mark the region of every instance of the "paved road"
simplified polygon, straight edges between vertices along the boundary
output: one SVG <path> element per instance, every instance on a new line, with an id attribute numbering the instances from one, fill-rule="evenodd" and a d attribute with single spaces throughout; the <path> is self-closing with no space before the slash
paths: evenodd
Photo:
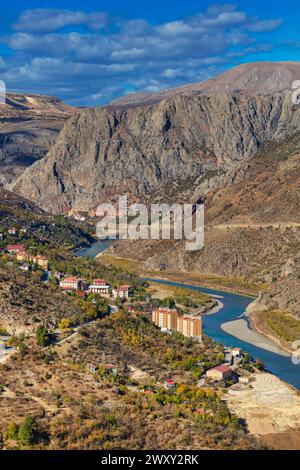
<path id="1" fill-rule="evenodd" d="M 253 229 L 270 228 L 268 227 L 277 228 L 294 228 L 292 227 L 300 228 L 300 223 L 293 222 L 289 222 L 287 223 L 254 223 L 248 224 L 244 223 L 238 224 L 222 224 L 214 225 L 210 226 L 210 228 L 215 229 L 215 228 L 220 229 L 225 229 L 230 228 L 228 229 L 242 228 Z"/>

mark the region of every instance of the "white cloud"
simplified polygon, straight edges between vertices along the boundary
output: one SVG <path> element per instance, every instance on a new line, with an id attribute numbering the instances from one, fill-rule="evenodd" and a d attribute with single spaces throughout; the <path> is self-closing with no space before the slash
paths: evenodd
<path id="1" fill-rule="evenodd" d="M 128 21 L 110 18 L 103 12 L 88 13 L 77 11 L 46 9 L 26 10 L 13 25 L 13 32 L 0 40 L 9 46 L 11 53 L 5 66 L 0 62 L 0 70 L 10 89 L 41 92 L 60 95 L 70 101 L 83 104 L 109 101 L 115 96 L 131 91 L 156 91 L 162 88 L 175 86 L 190 81 L 204 80 L 216 74 L 242 57 L 255 52 L 263 53 L 271 46 L 259 41 L 260 32 L 272 31 L 281 25 L 281 20 L 267 20 L 251 16 L 233 5 L 217 5 L 209 8 L 206 12 L 172 21 L 154 25 L 142 19 L 136 19 Z M 110 21 L 110 29 L 100 29 Z M 70 32 L 70 26 L 81 26 Z M 62 30 L 63 26 L 69 26 L 67 31 Z"/>
<path id="2" fill-rule="evenodd" d="M 248 25 L 247 29 L 250 31 L 259 33 L 264 32 L 270 32 L 274 31 L 280 27 L 283 22 L 281 19 L 275 19 L 271 20 L 258 20 Z"/>
<path id="3" fill-rule="evenodd" d="M 39 8 L 41 9 L 28 10 L 24 11 L 13 26 L 13 29 L 20 31 L 25 31 L 41 33 L 53 32 L 69 25 L 79 25 L 86 24 L 92 29 L 97 30 L 103 27 L 107 23 L 108 15 L 102 12 L 88 13 L 80 11 L 76 11 L 53 9 L 47 9 Z"/>
<path id="4" fill-rule="evenodd" d="M 162 74 L 164 77 L 169 78 L 175 78 L 184 76 L 184 72 L 182 68 L 172 69 L 173 68 L 169 68 L 165 70 L 164 70 Z"/>

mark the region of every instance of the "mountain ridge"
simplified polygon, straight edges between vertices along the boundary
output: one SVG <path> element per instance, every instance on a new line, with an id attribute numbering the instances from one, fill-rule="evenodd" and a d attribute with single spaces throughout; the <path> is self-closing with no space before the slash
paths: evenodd
<path id="1" fill-rule="evenodd" d="M 92 211 L 101 202 L 105 202 L 125 192 L 140 200 L 178 179 L 193 180 L 195 184 L 209 172 L 228 173 L 255 154 L 264 143 L 272 140 L 279 141 L 300 129 L 300 108 L 294 107 L 290 96 L 252 96 L 222 94 L 211 96 L 176 96 L 148 106 L 110 111 L 105 108 L 84 110 L 78 113 L 67 122 L 60 134 L 56 143 L 45 158 L 31 166 L 8 188 L 34 201 L 43 208 L 57 213 L 75 211 Z"/>
<path id="2" fill-rule="evenodd" d="M 288 61 L 290 62 L 259 62 L 243 64 L 228 70 L 217 76 L 204 81 L 179 86 L 154 93 L 139 92 L 122 96 L 108 104 L 111 107 L 141 106 L 148 103 L 155 103 L 169 97 L 184 94 L 213 93 L 228 93 L 261 94 L 265 95 L 279 93 L 284 93 L 290 91 L 293 81 L 300 80 L 300 62 Z"/>

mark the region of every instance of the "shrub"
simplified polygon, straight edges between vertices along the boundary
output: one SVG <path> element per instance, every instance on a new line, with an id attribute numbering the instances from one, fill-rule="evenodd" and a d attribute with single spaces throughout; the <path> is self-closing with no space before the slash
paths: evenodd
<path id="1" fill-rule="evenodd" d="M 35 441 L 36 425 L 35 420 L 31 416 L 27 416 L 23 421 L 20 426 L 18 432 L 18 438 L 21 444 L 26 446 L 31 444 Z"/>

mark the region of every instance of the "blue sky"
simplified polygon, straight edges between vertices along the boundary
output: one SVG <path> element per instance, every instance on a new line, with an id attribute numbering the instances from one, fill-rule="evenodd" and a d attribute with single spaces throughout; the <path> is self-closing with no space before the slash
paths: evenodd
<path id="1" fill-rule="evenodd" d="M 222 3 L 195 0 L 173 1 L 166 0 L 138 1 L 51 1 L 12 1 L 2 6 L 0 17 L 0 79 L 4 80 L 9 91 L 52 94 L 60 97 L 69 103 L 77 105 L 100 105 L 126 93 L 142 91 L 152 92 L 186 83 L 204 80 L 241 63 L 257 61 L 283 61 L 300 59 L 300 27 L 299 18 L 300 8 L 295 1 L 241 1 Z"/>

